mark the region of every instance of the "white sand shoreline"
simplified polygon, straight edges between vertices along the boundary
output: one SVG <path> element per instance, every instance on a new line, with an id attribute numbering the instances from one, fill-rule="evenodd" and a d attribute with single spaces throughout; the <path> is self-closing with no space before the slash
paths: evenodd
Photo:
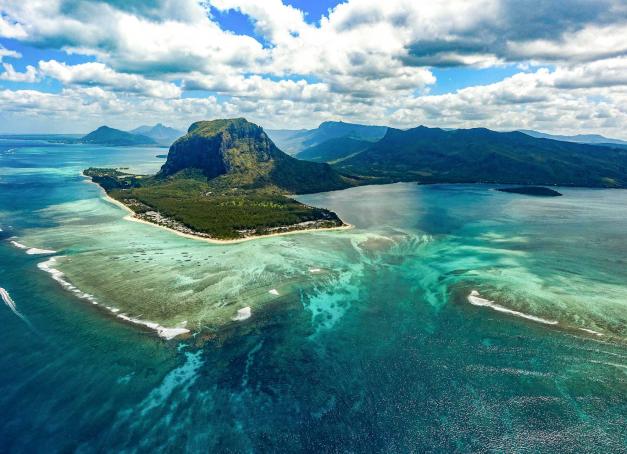
<path id="1" fill-rule="evenodd" d="M 182 232 L 174 229 L 138 218 L 133 210 L 121 202 L 109 196 L 103 188 L 82 173 L 88 183 L 95 184 L 101 190 L 104 200 L 109 202 L 125 210 L 129 214 L 122 219 L 129 221 L 140 223 L 163 229 L 185 238 L 203 241 L 213 244 L 235 244 L 253 240 L 294 234 L 326 231 L 347 230 L 354 228 L 354 226 L 346 223 L 342 226 L 336 227 L 314 228 L 304 229 L 297 229 L 289 231 L 260 235 L 249 236 L 241 238 L 229 240 L 223 240 L 205 237 Z"/>

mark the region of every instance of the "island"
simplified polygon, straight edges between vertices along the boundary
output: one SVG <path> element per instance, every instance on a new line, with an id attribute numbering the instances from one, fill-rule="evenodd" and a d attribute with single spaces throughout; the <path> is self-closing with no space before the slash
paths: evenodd
<path id="1" fill-rule="evenodd" d="M 265 235 L 272 235 L 312 229 L 335 229 L 348 227 L 336 214 L 328 210 L 305 205 L 293 199 L 290 194 L 320 192 L 347 188 L 356 184 L 352 179 L 337 172 L 329 164 L 300 161 L 280 151 L 260 127 L 242 118 L 195 122 L 186 133 L 172 144 L 165 163 L 156 175 L 133 175 L 114 169 L 90 168 L 83 172 L 105 190 L 108 196 L 132 211 L 133 219 L 158 225 L 186 235 L 212 240 L 239 240 Z"/>
<path id="2" fill-rule="evenodd" d="M 501 192 L 521 194 L 534 196 L 547 197 L 556 197 L 564 195 L 559 192 L 549 188 L 537 186 L 519 186 L 521 187 L 498 188 L 496 190 Z"/>

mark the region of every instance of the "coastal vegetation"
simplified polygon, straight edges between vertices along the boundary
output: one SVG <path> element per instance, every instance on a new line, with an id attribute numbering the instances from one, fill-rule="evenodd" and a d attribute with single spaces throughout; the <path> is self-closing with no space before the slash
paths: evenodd
<path id="1" fill-rule="evenodd" d="M 627 150 L 591 145 L 536 138 L 520 132 L 498 132 L 483 128 L 448 130 L 421 126 L 407 130 L 389 129 L 385 137 L 365 150 L 336 164 L 335 168 L 340 172 L 377 179 L 382 182 L 403 181 L 417 181 L 421 183 L 481 183 L 626 188 L 627 184 Z"/>
<path id="2" fill-rule="evenodd" d="M 293 193 L 307 193 L 346 188 L 356 183 L 338 173 L 328 165 L 297 160 L 281 152 L 266 135 L 262 128 L 243 119 L 233 119 L 193 123 L 186 135 L 180 138 L 171 146 L 167 160 L 156 176 L 131 175 L 114 169 L 88 168 L 84 173 L 104 188 L 110 196 L 132 209 L 139 218 L 184 232 L 219 239 L 231 239 L 303 229 L 340 227 L 344 225 L 334 212 L 301 204 L 287 195 Z"/>
<path id="3" fill-rule="evenodd" d="M 544 187 L 532 186 L 522 186 L 520 187 L 502 188 L 498 188 L 495 190 L 502 192 L 519 194 L 535 196 L 548 197 L 556 197 L 564 195 L 555 190 L 548 188 Z"/>

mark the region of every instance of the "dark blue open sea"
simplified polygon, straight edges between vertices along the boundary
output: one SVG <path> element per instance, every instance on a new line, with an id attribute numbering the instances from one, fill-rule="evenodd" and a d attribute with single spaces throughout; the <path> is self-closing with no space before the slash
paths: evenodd
<path id="1" fill-rule="evenodd" d="M 494 191 L 492 186 L 393 184 L 298 197 L 304 202 L 333 209 L 354 229 L 280 236 L 227 246 L 181 237 L 159 228 L 125 220 L 127 212 L 105 200 L 99 188 L 86 182 L 80 172 L 88 166 L 113 166 L 139 173 L 156 172 L 165 149 L 51 144 L 43 141 L 3 139 L 0 148 L 0 452 L 528 452 L 627 453 L 627 191 L 560 188 L 563 198 L 537 198 Z M 156 326 L 185 333 L 173 338 L 159 333 Z M 251 318 L 236 320 L 238 310 L 249 307 Z"/>

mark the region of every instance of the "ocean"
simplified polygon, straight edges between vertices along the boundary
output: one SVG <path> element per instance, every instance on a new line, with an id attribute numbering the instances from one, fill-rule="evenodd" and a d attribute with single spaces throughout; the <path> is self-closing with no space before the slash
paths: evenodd
<path id="1" fill-rule="evenodd" d="M 163 162 L 164 148 L 67 145 L 13 138 L 0 140 L 0 379 L 0 452 L 179 452 L 627 452 L 627 190 L 558 188 L 563 197 L 538 198 L 495 191 L 493 185 L 418 185 L 411 182 L 300 196 L 301 202 L 334 210 L 353 229 L 295 234 L 224 246 L 185 238 L 159 228 L 125 220 L 126 211 L 104 199 L 101 189 L 80 175 L 86 167 L 115 167 L 138 173 L 155 173 Z"/>

